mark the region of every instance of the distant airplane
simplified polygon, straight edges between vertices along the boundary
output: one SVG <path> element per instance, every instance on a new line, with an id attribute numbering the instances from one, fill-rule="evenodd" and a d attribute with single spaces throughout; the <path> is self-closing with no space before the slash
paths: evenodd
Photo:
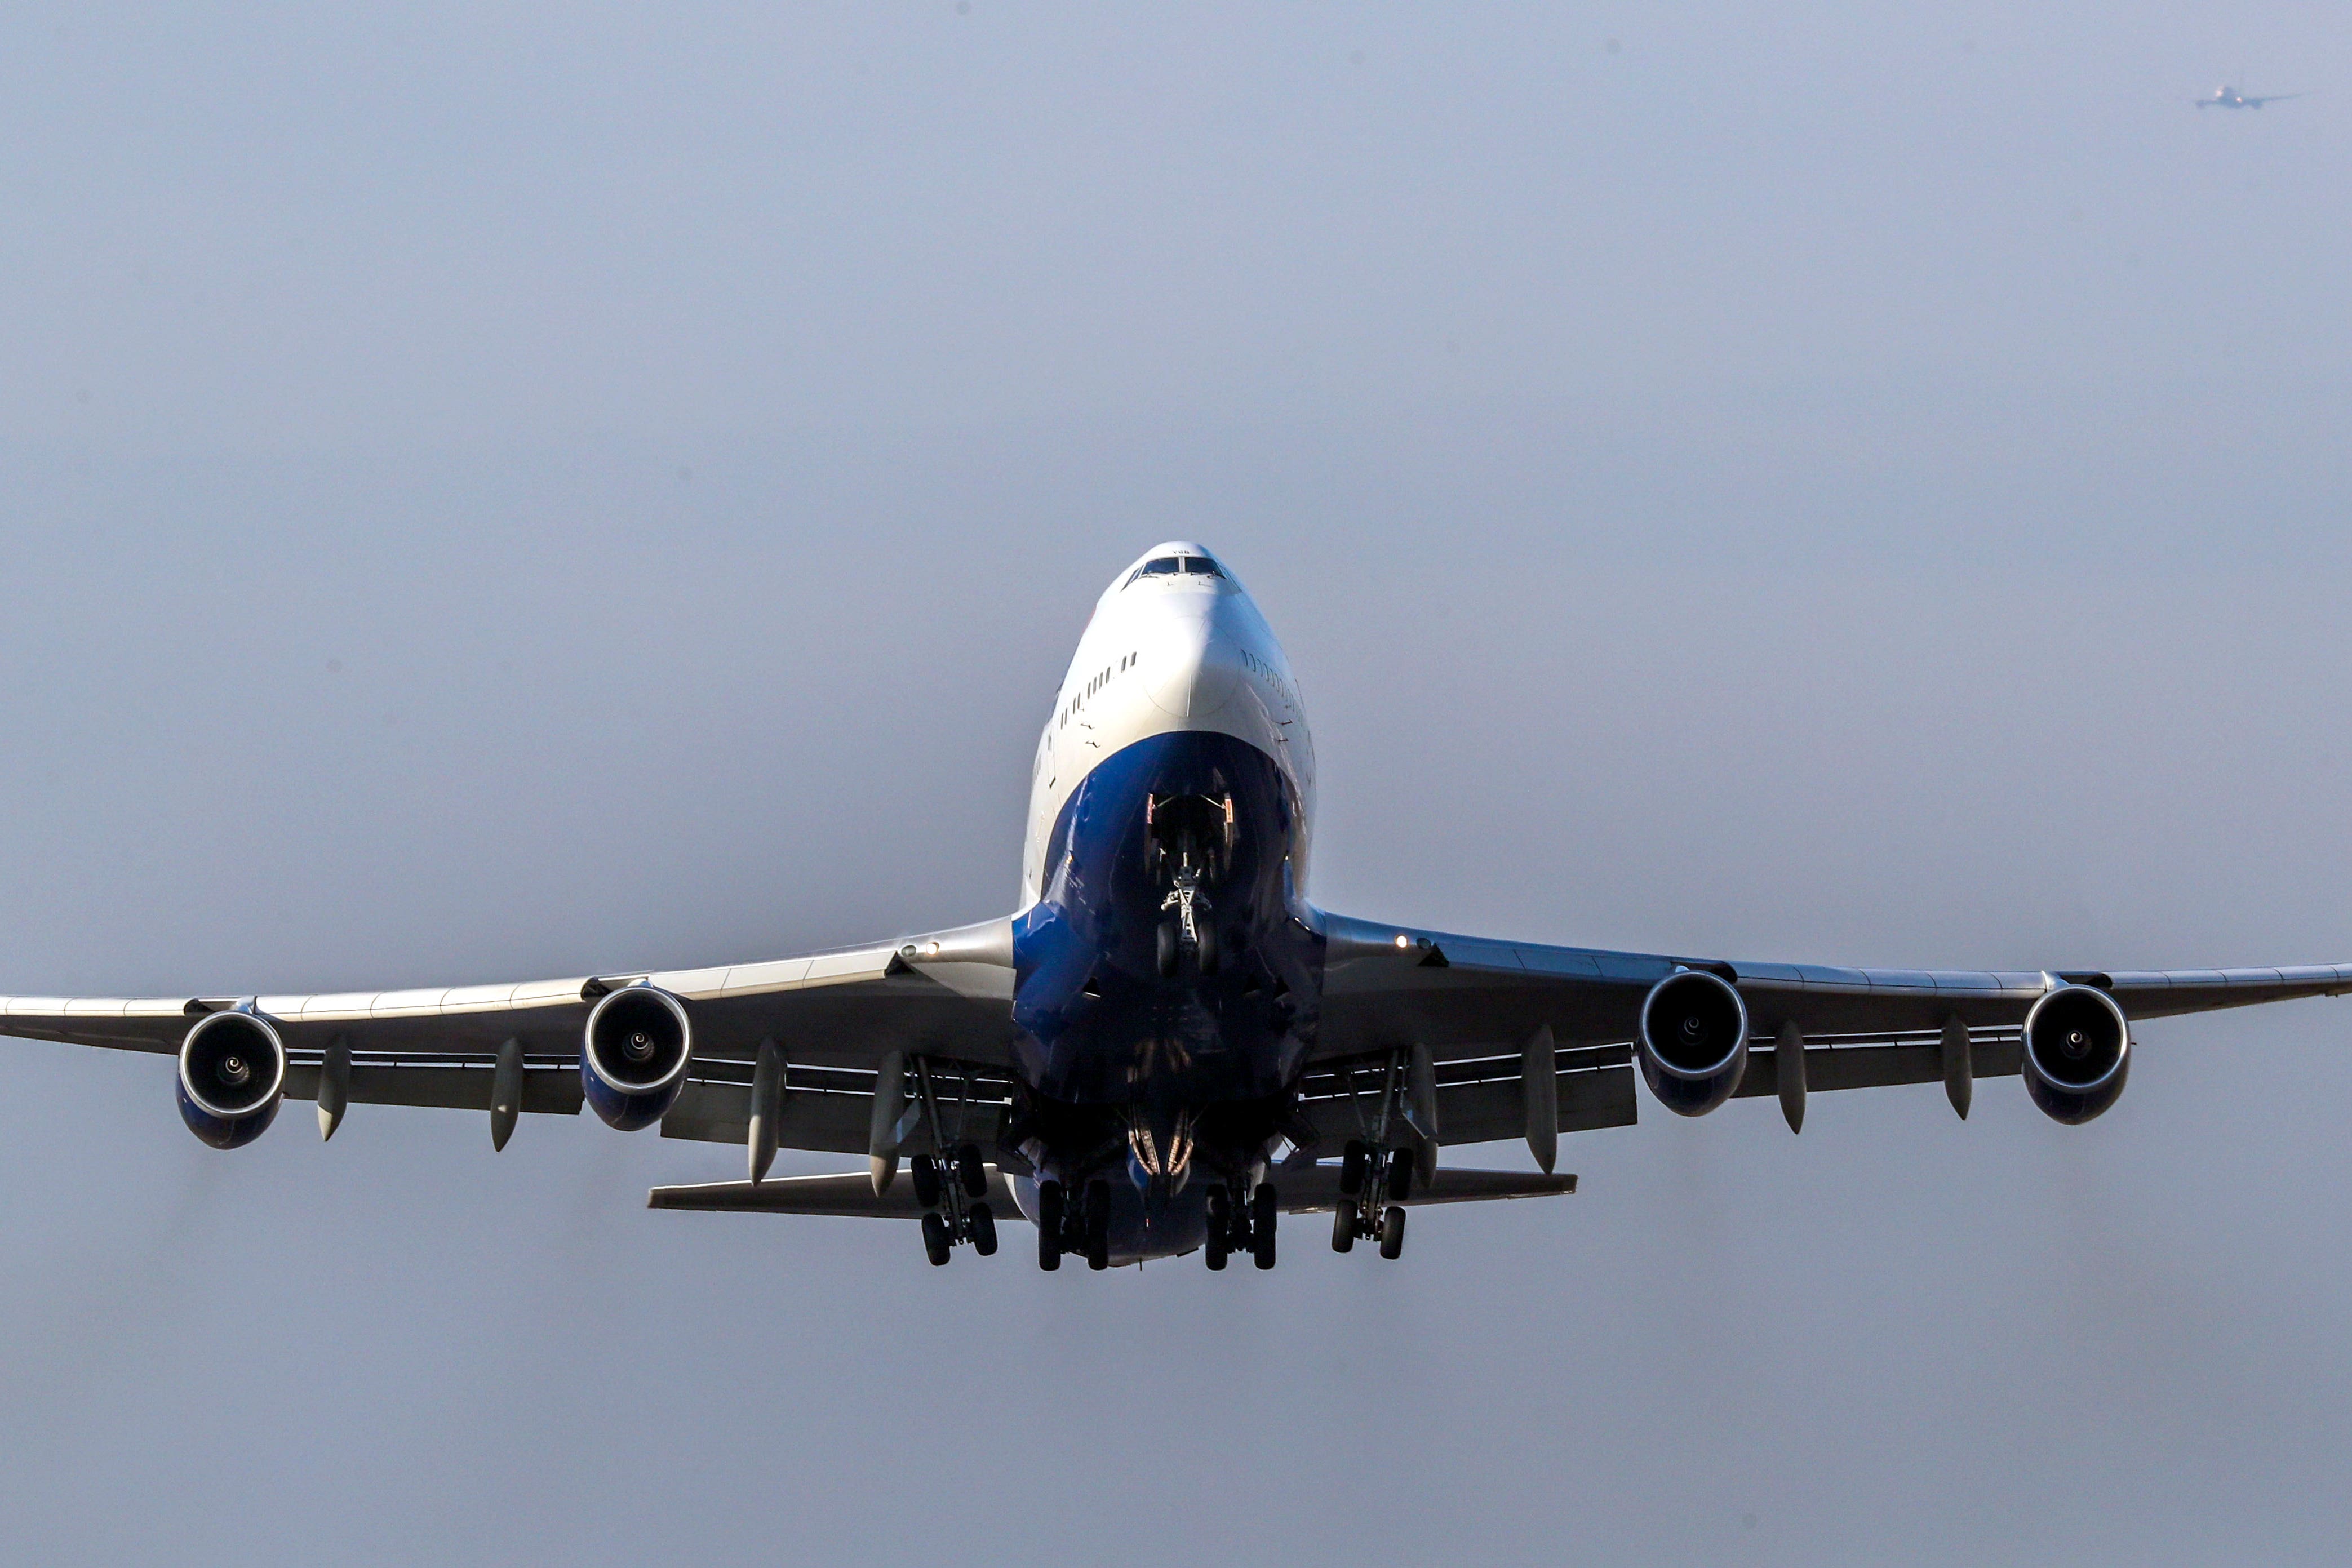
<path id="1" fill-rule="evenodd" d="M 2199 109 L 2216 107 L 2230 109 L 2260 109 L 2267 104 L 2310 95 L 2306 92 L 2257 97 L 2247 97 L 2232 87 L 2223 85 L 2217 88 L 2212 97 L 2192 100 Z"/>
<path id="2" fill-rule="evenodd" d="M 655 1188 L 653 1207 L 900 1218 L 919 1227 L 930 1262 L 997 1251 L 999 1214 L 1034 1222 L 1042 1269 L 1076 1255 L 1094 1269 L 1198 1251 L 1213 1270 L 1237 1253 L 1270 1269 L 1280 1216 L 1328 1211 L 1337 1252 L 1365 1239 L 1399 1257 L 1408 1206 L 1574 1192 L 1575 1176 L 1552 1174 L 1560 1134 L 1634 1124 L 1639 1082 L 1670 1113 L 1697 1117 L 1737 1097 L 1772 1096 L 1793 1131 L 1812 1092 L 1937 1082 L 1965 1117 L 1976 1079 L 2020 1075 L 2033 1105 L 2063 1124 L 2086 1123 L 2116 1103 L 2135 1051 L 2128 1022 L 2352 991 L 2352 967 L 1996 972 L 1865 969 L 1592 949 L 1460 935 L 1324 912 L 1307 899 L 1318 768 L 1297 685 L 1267 622 L 1231 570 L 1196 544 L 1167 542 L 1120 570 L 1100 597 L 1035 750 L 1017 912 L 1003 918 L 844 950 L 686 970 L 336 995 L 0 998 L 0 1033 L 175 1056 L 178 1109 L 197 1138 L 227 1149 L 258 1137 L 288 1097 L 315 1099 L 322 1136 L 357 1103 L 472 1109 L 502 1149 L 521 1113 L 593 1112 L 612 1127 L 748 1147 L 748 1181 Z M 1538 1171 L 1442 1167 L 1440 1146 L 1524 1138 Z M 869 1156 L 863 1171 L 769 1179 L 779 1146 Z M 613 899 L 642 899 L 647 884 L 627 843 L 594 845 Z M 1488 874 L 1515 881 L 1543 875 L 1506 836 L 1495 842 Z M 1445 810 L 1442 801 L 1390 801 L 1399 823 Z M 990 678 L 977 651 L 948 680 Z M 1546 701 L 1528 723 L 1574 722 Z M 1689 725 L 1666 696 L 1661 722 Z M 883 819 L 837 831 L 888 833 Z M 970 788 L 950 769 L 933 788 Z"/>

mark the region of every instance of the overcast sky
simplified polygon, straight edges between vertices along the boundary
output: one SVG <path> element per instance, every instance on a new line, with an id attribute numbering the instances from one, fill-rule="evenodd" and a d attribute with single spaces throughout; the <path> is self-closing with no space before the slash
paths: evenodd
<path id="1" fill-rule="evenodd" d="M 2323 4 L 1026 8 L 923 6 L 19 6 L 0 22 L 1 993 L 180 994 L 451 983 L 772 956 L 1004 914 L 1013 899 L 1029 749 L 1093 596 L 1155 539 L 1196 537 L 1230 559 L 1287 643 L 1324 764 L 1315 898 L 1337 911 L 1533 939 L 1864 965 L 2152 967 L 2352 960 L 2352 15 Z M 1300 1223 L 1276 1271 L 1037 1272 L 1022 1245 L 929 1270 L 910 1227 L 644 1211 L 648 1184 L 733 1177 L 740 1152 L 535 1118 L 494 1158 L 484 1117 L 362 1106 L 322 1149 L 305 1104 L 234 1156 L 184 1135 L 163 1059 L 5 1041 L 13 1127 L 0 1159 L 0 1532 L 26 1562 L 1127 1563 L 2340 1562 L 2352 1551 L 2352 1003 L 2144 1025 L 2129 1093 L 2096 1124 L 2060 1129 L 2000 1081 L 1960 1124 L 1934 1086 L 1819 1098 L 1797 1139 L 1766 1101 L 1566 1140 L 1575 1198 L 1423 1213 L 1403 1261 L 1335 1257 Z M 2189 107 L 2222 82 L 2315 97 L 2239 114 Z"/>

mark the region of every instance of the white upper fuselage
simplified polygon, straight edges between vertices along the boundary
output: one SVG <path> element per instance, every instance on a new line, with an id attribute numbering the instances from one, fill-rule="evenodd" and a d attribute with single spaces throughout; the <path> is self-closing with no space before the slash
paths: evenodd
<path id="1" fill-rule="evenodd" d="M 1119 573 L 1102 596 L 1084 632 L 1037 747 L 1023 862 L 1021 906 L 1034 904 L 1046 878 L 1043 860 L 1056 818 L 1077 786 L 1099 763 L 1136 742 L 1171 731 L 1208 731 L 1239 738 L 1270 757 L 1297 791 L 1300 822 L 1292 864 L 1295 889 L 1304 894 L 1316 780 L 1312 743 L 1294 678 L 1276 639 L 1245 591 L 1209 552 L 1193 543 L 1171 542 L 1153 549 Z"/>

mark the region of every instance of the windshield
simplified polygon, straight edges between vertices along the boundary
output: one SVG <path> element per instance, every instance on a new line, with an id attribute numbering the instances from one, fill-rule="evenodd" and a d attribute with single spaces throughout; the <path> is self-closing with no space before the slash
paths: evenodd
<path id="1" fill-rule="evenodd" d="M 1212 559 L 1199 556 L 1171 556 L 1151 559 L 1133 572 L 1128 580 L 1130 583 L 1144 576 L 1197 575 L 1222 579 L 1224 575 Z"/>

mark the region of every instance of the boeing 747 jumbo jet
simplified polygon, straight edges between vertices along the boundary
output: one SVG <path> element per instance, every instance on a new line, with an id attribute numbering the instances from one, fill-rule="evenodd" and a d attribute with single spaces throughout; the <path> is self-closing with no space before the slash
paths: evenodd
<path id="1" fill-rule="evenodd" d="M 748 1145 L 748 1181 L 655 1189 L 653 1207 L 917 1220 L 930 1262 L 997 1250 L 999 1215 L 1034 1222 L 1041 1268 L 1080 1255 L 1092 1269 L 1200 1251 L 1213 1270 L 1238 1252 L 1272 1268 L 1280 1216 L 1328 1210 L 1336 1251 L 1367 1239 L 1398 1258 L 1410 1206 L 1573 1192 L 1575 1177 L 1553 1174 L 1559 1134 L 1634 1123 L 1637 1076 L 1669 1112 L 1698 1117 L 1739 1096 L 1774 1095 L 1793 1132 L 1812 1092 L 1939 1082 L 1963 1117 L 1978 1078 L 2021 1075 L 2034 1104 L 2061 1123 L 2084 1123 L 2116 1103 L 2131 1062 L 2130 1021 L 2352 990 L 2352 966 L 2159 972 L 1871 970 L 1545 946 L 1374 923 L 1322 911 L 1307 900 L 1317 767 L 1297 685 L 1265 621 L 1233 574 L 1198 545 L 1167 543 L 1122 570 L 1101 597 L 1037 747 L 1016 914 L 870 946 L 701 968 L 357 995 L 0 999 L 0 1027 L 14 1035 L 175 1055 L 179 1113 L 198 1138 L 226 1150 L 261 1135 L 287 1097 L 315 1100 L 324 1137 L 360 1103 L 487 1112 L 493 1148 L 504 1148 L 521 1114 L 594 1113 L 614 1128 Z M 1524 1137 L 1539 1172 L 1443 1166 L 1440 1147 Z M 769 1178 L 779 1147 L 866 1155 L 867 1171 Z"/>
<path id="2" fill-rule="evenodd" d="M 2217 88 L 2211 96 L 2191 101 L 2200 109 L 2213 107 L 2236 110 L 2246 109 L 2260 110 L 2269 103 L 2292 99 L 2307 94 L 2298 93 L 2250 97 L 2225 84 Z"/>

